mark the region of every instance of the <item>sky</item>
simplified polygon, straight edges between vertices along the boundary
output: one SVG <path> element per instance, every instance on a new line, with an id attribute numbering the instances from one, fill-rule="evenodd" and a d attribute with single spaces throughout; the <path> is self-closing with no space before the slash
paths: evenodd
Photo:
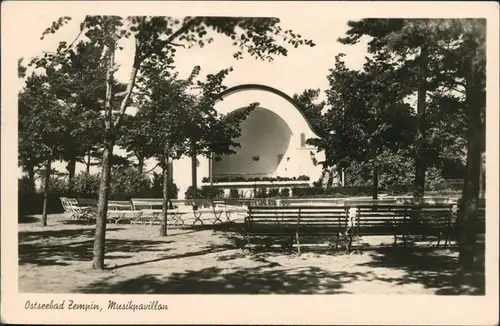
<path id="1" fill-rule="evenodd" d="M 315 47 L 304 46 L 295 49 L 290 47 L 287 57 L 279 56 L 272 62 L 258 60 L 246 55 L 244 59 L 236 60 L 232 56 L 236 48 L 231 45 L 231 40 L 223 35 L 213 34 L 214 42 L 202 48 L 178 49 L 174 65 L 182 76 L 187 76 L 195 65 L 200 65 L 202 69 L 202 74 L 212 73 L 231 66 L 235 68 L 226 79 L 225 84 L 231 86 L 246 83 L 259 83 L 274 87 L 290 95 L 301 92 L 308 88 L 318 88 L 325 90 L 328 86 L 326 76 L 334 64 L 335 56 L 339 53 L 346 53 L 345 60 L 349 68 L 358 69 L 363 65 L 366 53 L 366 45 L 362 43 L 352 46 L 343 45 L 337 42 L 337 38 L 344 36 L 347 29 L 347 19 L 323 16 L 313 20 L 298 20 L 293 17 L 280 16 L 282 29 L 290 29 L 315 42 Z M 40 14 L 33 14 L 29 28 L 23 29 L 18 32 L 18 38 L 24 40 L 17 49 L 18 57 L 24 57 L 27 62 L 29 58 L 39 55 L 44 51 L 52 51 L 56 49 L 59 41 L 71 42 L 78 35 L 79 25 L 84 15 L 72 15 L 72 21 L 55 34 L 50 34 L 43 40 L 39 39 L 42 33 L 60 15 Z M 117 53 L 116 60 L 121 65 L 115 76 L 122 81 L 126 81 L 131 68 L 133 53 L 133 45 L 129 42 L 124 44 L 124 50 Z"/>
<path id="2" fill-rule="evenodd" d="M 241 84 L 254 83 L 267 85 L 278 89 L 291 96 L 310 88 L 326 90 L 328 86 L 327 76 L 335 61 L 335 56 L 340 53 L 346 53 L 344 59 L 348 67 L 355 69 L 360 69 L 364 62 L 366 53 L 366 44 L 362 43 L 352 46 L 343 45 L 337 42 L 338 38 L 344 36 L 348 28 L 346 19 L 340 19 L 333 16 L 323 16 L 313 19 L 299 20 L 292 16 L 281 15 L 280 24 L 283 29 L 290 29 L 315 43 L 314 47 L 304 46 L 297 48 L 289 47 L 288 56 L 277 56 L 272 62 L 257 60 L 245 54 L 244 59 L 237 60 L 232 57 L 236 48 L 231 45 L 231 40 L 225 36 L 214 33 L 209 35 L 214 38 L 214 42 L 202 48 L 196 47 L 189 49 L 177 49 L 174 66 L 181 76 L 188 76 L 195 65 L 201 65 L 202 75 L 218 72 L 222 69 L 230 67 L 234 69 L 226 78 L 225 84 L 229 87 Z M 23 57 L 26 64 L 32 57 L 40 55 L 45 51 L 54 51 L 60 41 L 72 42 L 79 33 L 79 25 L 85 15 L 71 15 L 71 21 L 54 34 L 49 34 L 42 41 L 40 37 L 44 30 L 52 24 L 61 14 L 50 13 L 23 12 L 20 17 L 30 21 L 29 28 L 22 29 L 17 32 L 16 38 L 23 40 L 16 48 L 16 57 Z M 123 44 L 124 49 L 116 54 L 116 60 L 119 66 L 115 76 L 120 81 L 126 82 L 131 69 L 133 54 L 133 42 L 127 41 Z M 65 172 L 64 164 L 55 164 L 58 171 Z M 77 170 L 83 171 L 84 165 L 78 163 Z M 320 99 L 324 99 L 323 92 Z M 122 154 L 120 150 L 116 154 Z"/>
<path id="3" fill-rule="evenodd" d="M 3 15 L 7 11 L 5 3 L 2 5 L 2 24 L 8 24 L 10 33 L 5 37 L 2 33 L 2 45 L 6 43 L 11 45 L 8 52 L 3 52 L 2 57 L 6 62 L 15 58 L 23 57 L 27 60 L 46 51 L 55 51 L 59 41 L 72 41 L 78 33 L 80 22 L 85 14 L 144 15 L 164 15 L 181 16 L 185 15 L 268 16 L 280 17 L 282 29 L 290 29 L 306 38 L 313 40 L 317 45 L 313 48 L 305 46 L 297 49 L 291 48 L 287 57 L 276 57 L 273 62 L 258 61 L 247 56 L 242 60 L 235 60 L 232 56 L 234 50 L 229 39 L 217 35 L 213 43 L 203 48 L 194 48 L 177 52 L 175 66 L 182 76 L 186 76 L 195 65 L 200 65 L 204 74 L 213 73 L 230 66 L 235 69 L 226 79 L 225 83 L 228 87 L 244 83 L 259 83 L 274 87 L 290 95 L 311 88 L 328 89 L 328 83 L 326 77 L 333 66 L 337 54 L 344 53 L 347 66 L 352 69 L 360 69 L 366 58 L 366 43 L 349 46 L 338 43 L 337 39 L 345 35 L 348 20 L 355 20 L 367 17 L 443 17 L 443 13 L 457 17 L 478 15 L 485 16 L 485 7 L 456 3 L 451 7 L 445 3 L 433 3 L 432 10 L 428 9 L 429 3 L 413 3 L 413 9 L 403 2 L 395 2 L 389 6 L 370 2 L 282 2 L 274 3 L 262 1 L 254 2 L 168 2 L 159 3 L 151 1 L 138 3 L 130 2 L 74 2 L 70 3 L 56 2 L 15 2 L 16 10 L 8 15 Z M 119 80 L 126 81 L 131 68 L 132 53 L 130 43 L 116 58 L 121 67 L 115 75 Z M 71 22 L 55 34 L 40 40 L 41 33 L 55 20 L 61 16 L 69 16 L 73 18 Z"/>

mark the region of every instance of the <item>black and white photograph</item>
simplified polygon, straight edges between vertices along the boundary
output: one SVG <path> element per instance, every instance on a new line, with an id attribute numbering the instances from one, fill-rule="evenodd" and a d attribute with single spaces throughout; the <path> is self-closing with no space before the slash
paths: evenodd
<path id="1" fill-rule="evenodd" d="M 265 11 L 272 4 L 243 2 L 241 9 L 233 2 L 171 2 L 156 3 L 110 2 L 102 12 L 80 2 L 81 10 L 62 1 L 46 9 L 7 2 L 9 10 L 26 23 L 15 31 L 2 23 L 2 44 L 10 39 L 9 72 L 17 62 L 17 75 L 7 81 L 13 106 L 2 105 L 2 237 L 8 220 L 11 243 L 2 242 L 2 254 L 15 247 L 12 270 L 16 293 L 24 296 L 16 309 L 26 314 L 76 310 L 89 318 L 98 318 L 98 313 L 173 314 L 177 295 L 249 295 L 258 302 L 261 295 L 321 295 L 338 300 L 346 296 L 359 314 L 377 298 L 358 302 L 357 296 L 383 296 L 392 300 L 460 297 L 478 301 L 498 292 L 498 266 L 489 269 L 486 263 L 498 265 L 498 223 L 498 209 L 498 151 L 498 103 L 489 99 L 491 82 L 498 84 L 498 51 L 490 58 L 487 51 L 499 47 L 489 42 L 498 30 L 498 4 L 468 13 L 414 15 L 385 15 L 380 8 L 370 13 L 360 1 L 343 11 L 332 3 L 300 2 L 287 11 L 287 2 L 275 3 L 277 9 Z M 212 304 L 211 314 L 228 314 L 227 307 Z M 196 299 L 184 299 L 192 305 L 183 311 L 195 313 Z M 14 142 L 7 155 L 7 127 Z M 2 64 L 2 94 L 7 88 Z M 489 323 L 497 305 L 487 310 Z M 5 259 L 1 275 L 5 284 Z M 229 309 L 237 315 L 236 304 Z"/>

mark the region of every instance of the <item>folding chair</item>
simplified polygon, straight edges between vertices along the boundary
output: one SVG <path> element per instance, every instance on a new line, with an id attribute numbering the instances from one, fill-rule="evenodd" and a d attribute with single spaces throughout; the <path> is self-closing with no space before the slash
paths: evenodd
<path id="1" fill-rule="evenodd" d="M 85 219 L 89 221 L 93 218 L 96 218 L 96 215 L 95 208 L 87 206 L 85 207 L 79 206 L 78 200 L 74 198 L 67 198 L 67 206 L 71 213 L 74 219 Z"/>

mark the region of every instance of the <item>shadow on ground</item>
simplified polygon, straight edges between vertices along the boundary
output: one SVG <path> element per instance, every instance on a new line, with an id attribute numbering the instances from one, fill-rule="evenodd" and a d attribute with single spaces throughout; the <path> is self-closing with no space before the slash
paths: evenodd
<path id="1" fill-rule="evenodd" d="M 362 271 L 355 271 L 329 270 L 314 266 L 307 266 L 307 260 L 304 260 L 306 266 L 288 268 L 275 261 L 270 261 L 272 257 L 283 256 L 283 252 L 264 251 L 248 253 L 241 250 L 236 251 L 232 250 L 225 255 L 218 255 L 217 262 L 238 259 L 248 259 L 260 263 L 260 266 L 244 267 L 236 266 L 226 269 L 215 266 L 200 269 L 174 273 L 168 276 L 150 273 L 126 280 L 116 282 L 110 278 L 101 279 L 78 289 L 74 292 L 85 293 L 159 294 L 314 294 L 345 294 L 352 293 L 346 288 L 347 284 L 358 281 L 364 282 L 379 281 L 391 283 L 397 286 L 408 284 L 419 284 L 439 295 L 456 295 L 460 294 L 475 295 L 484 294 L 484 274 L 481 270 L 467 274 L 459 272 L 457 260 L 446 253 L 427 250 L 387 248 L 363 253 L 371 258 L 370 262 L 358 264 Z M 205 248 L 199 251 L 187 254 L 160 258 L 162 260 L 207 254 L 226 249 L 223 247 Z M 379 275 L 376 269 L 381 267 L 402 271 L 399 276 L 390 278 Z M 293 254 L 285 254 L 291 259 L 301 259 Z M 374 268 L 366 270 L 366 266 Z"/>
<path id="2" fill-rule="evenodd" d="M 18 223 L 24 224 L 41 222 L 41 220 L 40 218 L 33 215 L 21 214 L 19 214 L 18 217 Z"/>
<path id="3" fill-rule="evenodd" d="M 90 284 L 84 288 L 80 288 L 75 292 L 86 293 L 168 294 L 179 294 L 183 293 L 196 294 L 221 294 L 225 293 L 238 294 L 285 294 L 289 293 L 302 294 L 314 294 L 319 292 L 331 294 L 350 293 L 342 290 L 344 284 L 363 276 L 361 273 L 348 273 L 342 272 L 332 273 L 317 267 L 311 267 L 288 269 L 277 269 L 273 266 L 263 266 L 229 271 L 216 267 L 210 267 L 195 271 L 187 271 L 183 273 L 175 273 L 167 278 L 157 274 L 146 274 L 139 277 L 115 283 L 111 283 L 109 278 L 104 280 Z"/>
<path id="4" fill-rule="evenodd" d="M 76 229 L 71 230 L 28 232 L 27 236 L 31 237 L 30 240 L 34 240 L 35 237 L 42 238 L 56 237 L 67 238 L 84 236 L 89 239 L 64 243 L 57 242 L 49 243 L 19 243 L 19 264 L 33 264 L 41 266 L 46 266 L 55 265 L 66 266 L 78 261 L 91 261 L 93 257 L 93 241 L 94 230 L 84 229 Z M 112 239 L 106 239 L 106 260 L 129 258 L 141 252 L 156 252 L 163 253 L 169 250 L 162 246 L 172 241 L 136 240 Z M 107 232 L 116 231 L 120 229 L 109 229 Z"/>
<path id="5" fill-rule="evenodd" d="M 422 284 L 425 288 L 434 290 L 435 294 L 444 295 L 485 295 L 485 277 L 484 250 L 478 250 L 477 257 L 477 263 L 475 269 L 469 272 L 463 272 L 459 270 L 458 259 L 456 255 L 451 255 L 449 251 L 437 251 L 430 249 L 419 249 L 415 248 L 403 249 L 388 249 L 379 249 L 373 252 L 369 253 L 372 259 L 371 261 L 359 265 L 377 268 L 378 267 L 383 267 L 400 270 L 404 272 L 402 277 L 392 278 L 375 276 L 376 280 L 392 283 L 397 285 L 414 284 Z"/>
<path id="6" fill-rule="evenodd" d="M 282 250 L 253 251 L 249 252 L 240 249 L 243 243 L 241 233 L 228 229 L 214 231 L 214 237 L 221 237 L 223 241 L 211 241 L 195 246 L 192 251 L 177 253 L 164 248 L 165 244 L 175 241 L 175 234 L 163 241 L 153 240 L 132 240 L 112 239 L 106 240 L 106 260 L 111 261 L 109 270 L 119 270 L 126 267 L 143 265 L 144 274 L 133 278 L 117 281 L 109 276 L 74 290 L 79 293 L 165 294 L 270 294 L 334 294 L 351 293 L 346 285 L 358 281 L 368 283 L 372 281 L 387 282 L 397 286 L 412 284 L 418 284 L 438 295 L 455 295 L 459 294 L 480 295 L 485 293 L 484 268 L 484 247 L 479 250 L 479 260 L 477 270 L 469 273 L 461 273 L 458 269 L 457 255 L 447 250 L 436 250 L 432 248 L 381 248 L 363 251 L 363 255 L 369 256 L 369 260 L 350 267 L 348 272 L 338 265 L 329 270 L 315 266 L 308 266 L 306 258 L 303 265 L 291 268 L 271 259 L 279 256 L 288 255 L 290 259 L 302 259 Z M 87 229 L 70 230 L 33 232 L 23 238 L 36 236 L 40 238 L 53 237 L 70 238 L 84 235 L 88 239 L 66 243 L 48 244 L 44 243 L 28 244 L 19 245 L 19 264 L 56 265 L 69 265 L 75 261 L 92 261 L 93 230 Z M 193 271 L 189 269 L 167 275 L 148 273 L 147 263 L 207 255 L 227 251 L 216 257 L 213 265 Z M 122 264 L 115 264 L 112 259 L 127 258 L 149 251 L 160 254 L 154 258 Z M 223 268 L 217 264 L 236 259 L 247 259 L 255 262 L 248 268 L 233 263 L 231 267 Z M 393 278 L 377 271 L 385 268 L 398 271 Z M 340 252 L 329 252 L 320 255 L 345 254 Z M 186 230 L 181 233 L 188 234 L 193 230 Z M 107 230 L 114 233 L 119 228 Z"/>
<path id="7" fill-rule="evenodd" d="M 89 238 L 93 238 L 95 233 L 95 229 L 93 228 L 64 229 L 62 230 L 54 230 L 47 228 L 46 230 L 40 231 L 23 231 L 18 233 L 18 237 L 19 243 L 24 242 L 39 241 L 51 238 L 70 240 L 76 238 L 80 237 Z M 105 232 L 111 232 L 116 231 L 123 230 L 123 228 L 116 228 L 112 229 L 110 228 Z"/>

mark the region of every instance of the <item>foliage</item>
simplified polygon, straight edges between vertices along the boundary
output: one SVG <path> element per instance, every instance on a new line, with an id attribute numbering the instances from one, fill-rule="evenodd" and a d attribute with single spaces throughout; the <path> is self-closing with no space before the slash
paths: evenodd
<path id="1" fill-rule="evenodd" d="M 221 83 L 231 69 L 225 69 L 214 75 L 208 74 L 205 81 L 198 80 L 195 87 L 194 79 L 200 73 L 200 67 L 195 67 L 187 80 L 179 79 L 177 74 L 169 76 L 155 74 L 140 80 L 137 103 L 140 109 L 134 120 L 141 127 L 130 130 L 126 138 L 134 140 L 129 148 L 137 152 L 137 148 L 141 147 L 146 156 L 154 156 L 162 163 L 165 144 L 169 143 L 170 157 L 178 158 L 192 151 L 192 145 L 196 143 L 196 151 L 208 155 L 212 152 L 218 154 L 227 154 L 235 152 L 232 148 L 240 145 L 232 140 L 237 138 L 241 132 L 239 125 L 247 116 L 253 106 L 229 116 L 225 116 L 218 114 L 214 107 L 220 92 L 226 88 Z M 195 89 L 199 90 L 199 94 L 192 94 Z M 178 121 L 174 124 L 170 122 Z"/>
<path id="2" fill-rule="evenodd" d="M 60 135 L 63 134 L 65 128 L 63 115 L 56 98 L 50 91 L 50 86 L 48 78 L 44 76 L 39 76 L 32 74 L 27 78 L 25 86 L 19 95 L 19 105 L 18 109 L 19 119 L 19 162 L 21 166 L 36 166 L 50 160 L 54 160 L 60 158 L 62 154 L 62 140 Z"/>
<path id="3" fill-rule="evenodd" d="M 230 188 L 229 194 L 229 198 L 236 199 L 240 198 L 240 194 L 236 188 L 232 188 L 231 190 Z"/>
<path id="4" fill-rule="evenodd" d="M 106 71 L 105 85 L 106 95 L 102 107 L 104 115 L 104 134 L 102 168 L 98 214 L 94 247 L 94 255 L 93 268 L 104 269 L 104 252 L 107 200 L 109 189 L 110 158 L 113 151 L 113 146 L 119 137 L 120 126 L 130 103 L 138 75 L 141 77 L 141 73 L 155 71 L 159 74 L 167 70 L 174 61 L 176 42 L 180 42 L 189 47 L 196 45 L 202 46 L 214 40 L 208 34 L 209 29 L 232 38 L 239 49 L 235 54 L 235 58 L 240 58 L 244 51 L 257 58 L 272 60 L 273 55 L 287 55 L 287 48 L 277 42 L 278 37 L 283 37 L 284 42 L 295 47 L 302 45 L 314 46 L 313 42 L 289 30 L 282 30 L 278 23 L 280 19 L 270 18 L 211 17 L 187 17 L 180 19 L 169 17 L 150 17 L 86 16 L 81 23 L 79 36 L 83 34 L 97 47 L 103 46 L 102 56 Z M 120 40 L 134 38 L 134 54 L 129 81 L 119 105 L 114 106 L 115 93 L 113 89 L 115 67 L 115 54 L 121 47 Z M 35 60 L 36 66 L 49 68 L 63 58 L 71 55 L 73 44 L 61 42 L 55 54 L 45 53 L 44 57 Z M 68 21 L 70 17 L 62 17 L 45 31 L 42 37 L 48 33 L 54 33 Z M 211 99 L 214 95 L 205 93 L 198 105 L 205 106 L 211 104 L 204 99 Z M 210 78 L 208 84 L 220 85 L 216 76 Z M 210 86 L 204 89 L 210 91 Z"/>
<path id="5" fill-rule="evenodd" d="M 277 188 L 271 188 L 268 190 L 267 197 L 279 197 L 280 193 L 279 189 Z"/>
<path id="6" fill-rule="evenodd" d="M 33 189 L 34 190 L 31 185 L 31 182 L 27 176 L 22 176 L 22 177 L 18 179 L 18 193 L 21 194 L 28 194 L 33 193 Z"/>
<path id="7" fill-rule="evenodd" d="M 231 176 L 225 177 L 219 177 L 213 182 L 250 182 L 267 181 L 271 182 L 280 181 L 309 181 L 310 177 L 305 175 L 301 175 L 297 177 L 278 177 L 280 176 L 274 177 L 249 177 L 239 176 L 229 177 Z M 202 179 L 202 182 L 207 183 L 211 181 L 207 176 Z"/>
<path id="8" fill-rule="evenodd" d="M 267 188 L 258 188 L 255 190 L 254 197 L 257 198 L 265 198 L 269 197 Z"/>
<path id="9" fill-rule="evenodd" d="M 224 196 L 224 192 L 223 189 L 217 187 L 203 186 L 202 186 L 201 190 L 202 198 L 221 198 Z"/>
<path id="10" fill-rule="evenodd" d="M 146 175 L 133 168 L 113 168 L 112 170 L 111 187 L 110 192 L 111 196 L 122 193 L 131 194 L 138 194 L 143 193 L 151 189 L 151 182 L 150 178 Z"/>
<path id="11" fill-rule="evenodd" d="M 50 176 L 49 185 L 50 193 L 53 194 L 67 194 L 68 192 L 68 183 L 66 179 L 66 178 L 60 176 L 54 175 Z M 41 188 L 39 192 L 43 192 L 43 188 L 42 190 Z"/>
<path id="12" fill-rule="evenodd" d="M 193 187 L 191 186 L 189 186 L 185 193 L 185 199 L 194 199 L 193 196 Z M 198 199 L 207 198 L 204 196 L 205 194 L 202 189 L 198 188 L 196 191 L 196 198 Z"/>
<path id="13" fill-rule="evenodd" d="M 358 186 L 334 187 L 326 189 L 322 187 L 317 187 L 299 188 L 301 187 L 292 188 L 292 197 L 297 198 L 336 198 L 359 197 L 371 197 L 372 193 L 372 185 L 360 185 Z M 429 187 L 426 192 L 428 196 L 456 196 L 461 193 L 456 188 L 450 187 L 444 183 L 434 185 L 434 191 Z M 381 188 L 381 191 L 392 196 L 412 196 L 413 184 L 408 184 L 406 185 L 395 185 Z"/>
<path id="14" fill-rule="evenodd" d="M 162 196 L 162 181 L 161 174 L 154 173 L 152 179 L 147 175 L 138 171 L 134 168 L 113 168 L 113 176 L 111 184 L 110 199 L 117 200 L 127 200 L 133 197 L 148 197 L 157 198 Z M 68 178 L 60 176 L 54 175 L 50 178 L 50 194 L 60 196 L 97 198 L 99 190 L 100 178 L 100 174 L 88 174 L 82 172 L 75 175 L 73 190 L 69 192 L 68 182 Z M 25 194 L 30 192 L 27 186 L 27 177 L 19 178 L 19 194 Z M 177 198 L 178 188 L 172 181 L 169 186 L 169 199 Z"/>
<path id="15" fill-rule="evenodd" d="M 96 198 L 99 190 L 100 178 L 100 174 L 92 174 L 80 173 L 75 176 L 74 183 L 73 191 L 78 194 L 92 194 Z"/>
<path id="16" fill-rule="evenodd" d="M 299 187 L 295 188 L 292 188 L 292 197 L 305 197 L 309 198 L 322 197 L 339 197 L 362 196 L 371 196 L 371 186 L 362 185 L 364 186 L 340 187 L 333 187 L 329 188 L 317 187 L 311 187 L 303 188 Z"/>
<path id="17" fill-rule="evenodd" d="M 293 99 L 299 106 L 307 119 L 311 125 L 313 130 L 321 137 L 327 136 L 329 130 L 327 128 L 325 121 L 322 116 L 322 111 L 324 110 L 326 103 L 325 101 L 318 102 L 318 99 L 321 93 L 319 89 L 306 89 L 300 94 L 294 94 Z"/>
<path id="18" fill-rule="evenodd" d="M 163 185 L 163 181 L 162 174 L 157 173 L 153 171 L 152 188 L 152 196 L 156 198 L 161 197 L 162 197 Z M 168 191 L 168 195 L 169 199 L 177 199 L 178 197 L 178 193 L 179 189 L 176 184 L 175 184 L 171 178 L 169 178 Z"/>
<path id="19" fill-rule="evenodd" d="M 286 198 L 290 197 L 291 193 L 290 189 L 288 188 L 282 188 L 279 195 L 282 198 Z"/>

